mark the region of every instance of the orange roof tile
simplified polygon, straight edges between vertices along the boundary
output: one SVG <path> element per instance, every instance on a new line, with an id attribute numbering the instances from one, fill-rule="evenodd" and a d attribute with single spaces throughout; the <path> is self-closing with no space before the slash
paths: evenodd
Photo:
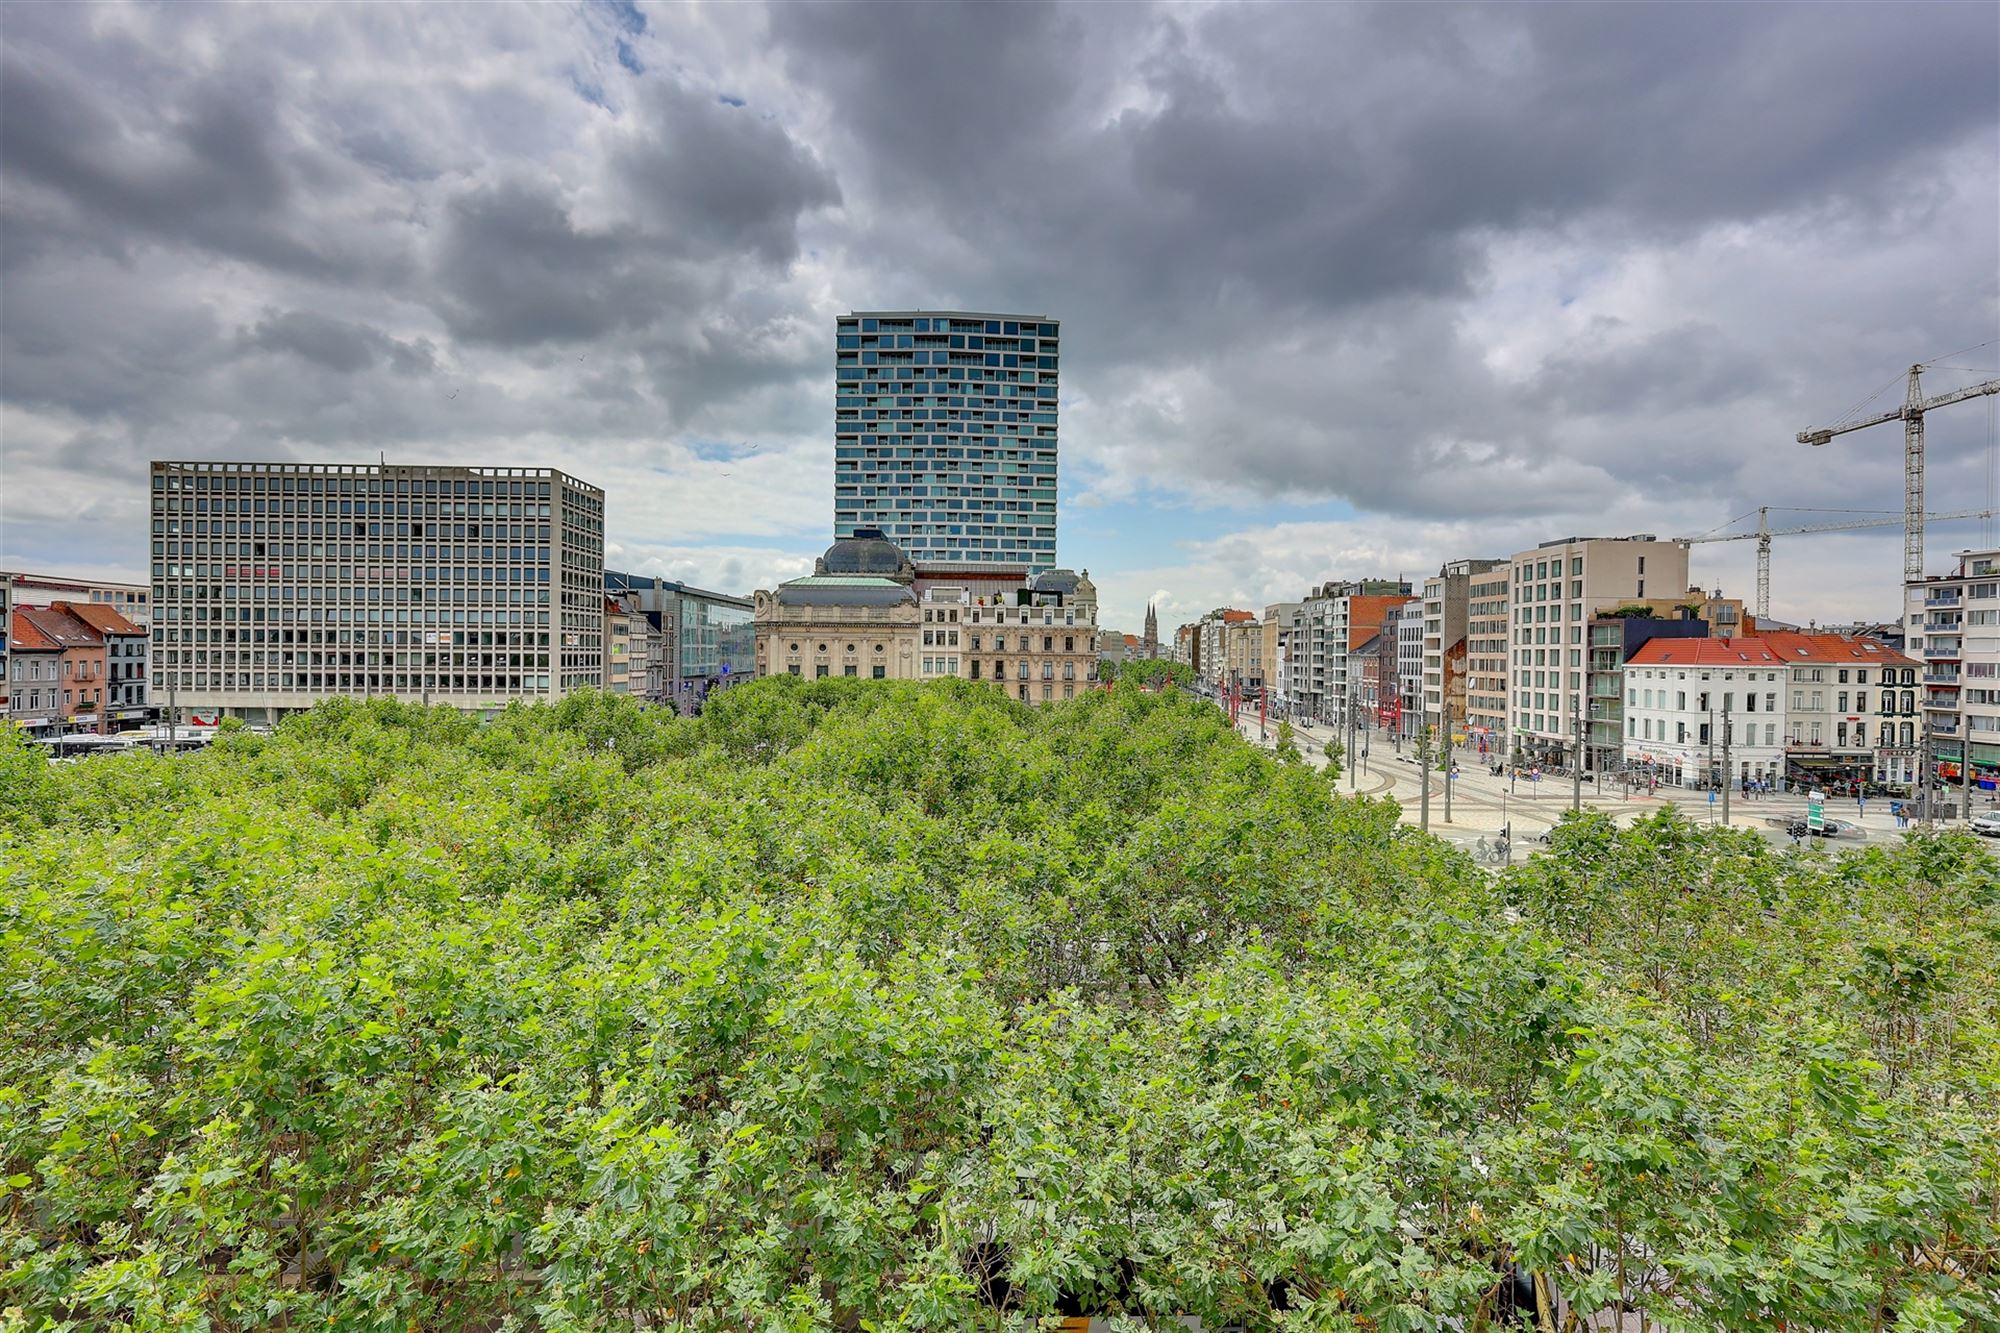
<path id="1" fill-rule="evenodd" d="M 24 613 L 28 608 L 16 607 L 14 611 L 9 638 L 10 651 L 27 652 L 59 651 L 60 645 L 52 640 Z"/>
<path id="2" fill-rule="evenodd" d="M 1835 634 L 1788 631 L 1767 631 L 1758 636 L 1778 654 L 1789 661 L 1914 667 L 1916 662 L 1875 639 L 1851 638 Z"/>
<path id="3" fill-rule="evenodd" d="M 1769 631 L 1757 635 L 1732 638 L 1651 639 L 1630 660 L 1629 665 L 1669 665 L 1730 666 L 1809 663 L 1913 667 L 1917 663 L 1873 639 L 1850 639 L 1839 635 L 1780 631 Z"/>
<path id="4" fill-rule="evenodd" d="M 108 604 L 92 602 L 56 602 L 54 608 L 65 611 L 83 621 L 101 634 L 118 635 L 143 635 L 145 631 L 129 620 Z"/>
<path id="5" fill-rule="evenodd" d="M 103 636 L 91 626 L 69 612 L 51 607 L 18 607 L 13 611 L 17 629 L 24 619 L 56 648 L 63 649 L 102 646 Z"/>
<path id="6" fill-rule="evenodd" d="M 1663 665 L 1730 667 L 1783 665 L 1783 659 L 1760 638 L 1740 636 L 1735 638 L 1654 638 L 1643 644 L 1627 663 L 1634 666 Z"/>

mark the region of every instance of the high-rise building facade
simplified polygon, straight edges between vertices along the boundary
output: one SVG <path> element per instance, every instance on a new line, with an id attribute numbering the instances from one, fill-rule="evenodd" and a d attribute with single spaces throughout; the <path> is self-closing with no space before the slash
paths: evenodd
<path id="1" fill-rule="evenodd" d="M 1892 745 L 1883 745 L 1882 767 L 1894 760 L 1913 774 L 1927 767 L 1934 778 L 1965 790 L 1971 782 L 2000 778 L 2000 548 L 1960 551 L 1950 573 L 1913 582 L 1905 586 L 1905 651 L 1921 663 L 1921 719 L 1908 726 L 1899 722 Z"/>
<path id="2" fill-rule="evenodd" d="M 483 711 L 516 699 L 551 700 L 604 681 L 604 492 L 554 469 L 155 461 L 151 470 L 153 699 L 186 709 L 267 722 L 330 697 L 386 695 Z"/>
<path id="3" fill-rule="evenodd" d="M 1513 556 L 1511 563 L 1511 748 L 1516 760 L 1541 763 L 1589 761 L 1583 722 L 1586 714 L 1586 625 L 1600 610 L 1663 591 L 1687 588 L 1689 546 L 1641 535 L 1623 538 L 1571 538 L 1554 540 Z"/>
<path id="4" fill-rule="evenodd" d="M 1436 577 L 1425 581 L 1422 604 L 1424 621 L 1422 698 L 1423 722 L 1438 734 L 1466 734 L 1468 691 L 1463 667 L 1469 622 L 1469 596 L 1472 579 L 1506 565 L 1504 560 L 1464 559 L 1447 563 Z"/>
<path id="5" fill-rule="evenodd" d="M 1473 576 L 1468 586 L 1466 632 L 1466 733 L 1485 743 L 1490 754 L 1507 756 L 1509 629 L 1509 595 L 1512 567 L 1504 562 L 1496 568 Z"/>
<path id="6" fill-rule="evenodd" d="M 1038 573 L 1056 566 L 1060 325 L 1044 317 L 951 311 L 853 312 L 836 320 L 835 536 L 845 539 L 865 530 L 879 530 L 923 569 L 1006 564 Z"/>

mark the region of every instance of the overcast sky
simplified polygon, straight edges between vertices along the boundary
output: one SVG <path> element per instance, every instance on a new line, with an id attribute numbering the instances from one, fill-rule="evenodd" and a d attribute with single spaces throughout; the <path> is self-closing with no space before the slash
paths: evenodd
<path id="1" fill-rule="evenodd" d="M 1886 425 L 1809 450 L 1793 434 L 1900 395 L 1908 363 L 1944 357 L 1933 390 L 1994 377 L 2000 358 L 2000 9 L 1993 5 L 986 5 L 10 5 L 0 12 L 0 564 L 144 578 L 147 460 L 197 458 L 557 464 L 608 490 L 608 564 L 740 592 L 803 572 L 831 538 L 833 317 L 852 308 L 955 307 L 1046 314 L 1064 322 L 1060 560 L 1098 580 L 1109 624 L 1135 631 L 1149 597 L 1167 628 L 1221 603 L 1259 609 L 1325 578 L 1408 575 L 1574 533 L 1700 533 L 1759 506 L 1901 509 L 1900 428 Z M 1798 620 L 1895 615 L 1901 538 L 1885 530 L 1777 541 L 1774 612 Z M 1979 507 L 1990 493 L 1991 397 L 1931 418 L 1930 508 Z M 1697 579 L 1751 596 L 1751 542 L 1696 547 Z M 1932 563 L 1984 536 L 1963 523 L 1933 528 Z"/>

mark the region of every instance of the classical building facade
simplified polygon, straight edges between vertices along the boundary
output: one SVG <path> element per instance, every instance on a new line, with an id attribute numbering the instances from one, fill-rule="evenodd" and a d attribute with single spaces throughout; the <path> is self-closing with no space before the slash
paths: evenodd
<path id="1" fill-rule="evenodd" d="M 755 592 L 752 600 L 757 675 L 787 674 L 809 678 L 919 679 L 922 674 L 922 615 L 914 585 L 915 568 L 900 549 L 874 529 L 837 540 L 816 562 L 814 574 L 782 583 L 775 590 Z"/>
<path id="2" fill-rule="evenodd" d="M 753 596 L 757 669 L 759 675 L 791 674 L 809 678 L 922 679 L 960 678 L 989 684 L 1026 702 L 1046 702 L 1073 697 L 1099 683 L 1099 638 L 1096 589 L 1086 573 L 1050 569 L 1001 588 L 984 574 L 958 582 L 933 568 L 921 572 L 896 544 L 875 530 L 837 540 L 815 565 L 815 573 Z"/>
<path id="3" fill-rule="evenodd" d="M 1012 593 L 978 599 L 968 609 L 968 645 L 960 676 L 992 684 L 1024 701 L 1047 702 L 1074 697 L 1098 684 L 1096 588 L 1087 575 L 1059 569 L 1044 571 Z"/>
<path id="4" fill-rule="evenodd" d="M 1789 668 L 1778 647 L 1752 635 L 1728 637 L 1653 637 L 1638 648 L 1624 668 L 1623 757 L 1627 770 L 1667 786 L 1700 787 L 1755 781 L 1773 783 L 1783 776 L 1786 759 L 1785 691 Z"/>

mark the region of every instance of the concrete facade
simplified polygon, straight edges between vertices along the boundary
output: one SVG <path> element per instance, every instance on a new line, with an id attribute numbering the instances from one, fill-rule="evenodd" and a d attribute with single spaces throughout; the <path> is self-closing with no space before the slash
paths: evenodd
<path id="1" fill-rule="evenodd" d="M 1688 546 L 1643 535 L 1625 538 L 1565 538 L 1515 554 L 1510 563 L 1509 755 L 1517 762 L 1548 764 L 1588 761 L 1582 721 L 1586 714 L 1586 623 L 1600 610 L 1627 600 L 1642 600 L 1661 589 L 1682 590 L 1688 586 Z"/>
<path id="2" fill-rule="evenodd" d="M 1423 723 L 1442 735 L 1446 731 L 1444 714 L 1448 711 L 1452 734 L 1466 734 L 1468 693 L 1464 676 L 1470 588 L 1473 578 L 1508 564 L 1499 559 L 1466 559 L 1446 563 L 1438 575 L 1425 581 L 1422 603 L 1424 621 L 1422 703 Z"/>
<path id="3" fill-rule="evenodd" d="M 1904 632 L 1908 655 L 1920 662 L 1922 715 L 1916 737 L 1927 750 L 1935 777 L 1961 788 L 1968 772 L 1975 781 L 2000 779 L 2000 548 L 1962 551 L 1948 573 L 1906 586 Z"/>
<path id="4" fill-rule="evenodd" d="M 151 669 L 156 700 L 173 690 L 182 709 L 267 723 L 331 697 L 381 695 L 490 712 L 514 700 L 553 700 L 603 683 L 604 492 L 556 469 L 155 461 L 150 479 L 154 565 Z"/>

